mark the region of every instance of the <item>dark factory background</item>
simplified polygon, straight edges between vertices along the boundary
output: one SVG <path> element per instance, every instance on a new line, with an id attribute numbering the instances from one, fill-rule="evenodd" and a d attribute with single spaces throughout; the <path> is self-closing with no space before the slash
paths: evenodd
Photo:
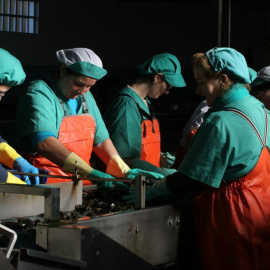
<path id="1" fill-rule="evenodd" d="M 191 58 L 194 53 L 206 51 L 216 46 L 233 47 L 244 54 L 250 67 L 256 70 L 270 64 L 270 1 L 214 0 L 154 0 L 150 1 L 144 0 L 42 0 L 34 2 L 38 5 L 38 14 L 37 27 L 34 34 L 9 32 L 3 24 L 5 20 L 0 20 L 0 47 L 4 48 L 20 59 L 28 76 L 24 84 L 11 90 L 2 100 L 0 106 L 0 132 L 3 137 L 8 139 L 12 146 L 15 134 L 14 121 L 17 99 L 21 90 L 29 80 L 42 76 L 58 65 L 55 55 L 56 50 L 77 47 L 86 47 L 91 49 L 99 55 L 103 62 L 104 67 L 108 70 L 108 75 L 98 82 L 92 91 L 102 112 L 115 92 L 132 79 L 135 71 L 135 66 L 153 54 L 168 52 L 176 55 L 180 60 L 187 87 L 179 89 L 172 89 L 170 94 L 152 101 L 158 118 L 161 124 L 162 146 L 162 151 L 174 151 L 178 145 L 182 129 L 188 118 L 202 98 L 195 95 L 196 86 L 193 76 L 191 65 Z M 0 18 L 6 17 L 3 9 L 0 13 Z M 2 7 L 8 1 L 0 0 Z"/>

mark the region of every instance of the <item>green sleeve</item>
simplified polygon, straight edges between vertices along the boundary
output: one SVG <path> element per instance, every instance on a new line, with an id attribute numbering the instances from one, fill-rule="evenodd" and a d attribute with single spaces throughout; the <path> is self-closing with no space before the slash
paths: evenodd
<path id="1" fill-rule="evenodd" d="M 85 96 L 89 112 L 94 118 L 96 123 L 96 129 L 95 133 L 94 146 L 95 146 L 103 142 L 110 137 L 102 117 L 99 109 L 93 96 L 89 90 L 84 96 Z"/>
<path id="2" fill-rule="evenodd" d="M 141 117 L 136 104 L 132 98 L 124 96 L 120 96 L 115 98 L 109 106 L 104 115 L 104 120 L 108 129 L 111 138 L 119 154 L 123 158 L 139 158 L 141 154 Z"/>
<path id="3" fill-rule="evenodd" d="M 204 123 L 193 137 L 191 140 L 190 145 L 186 154 L 178 170 L 180 172 L 188 177 L 199 181 L 209 185 L 217 188 L 220 184 L 228 164 L 228 157 L 229 141 L 230 140 L 226 141 L 226 133 L 221 131 L 217 126 L 211 122 L 209 123 Z"/>
<path id="4" fill-rule="evenodd" d="M 34 133 L 42 131 L 52 132 L 57 138 L 60 125 L 62 120 L 63 114 L 63 110 L 57 98 L 54 93 L 46 84 L 41 81 L 30 81 L 26 94 L 22 93 L 19 99 L 16 115 L 16 129 L 18 133 L 19 139 L 19 145 L 25 144 L 24 138 Z M 28 150 L 29 152 L 30 144 L 25 146 Z"/>

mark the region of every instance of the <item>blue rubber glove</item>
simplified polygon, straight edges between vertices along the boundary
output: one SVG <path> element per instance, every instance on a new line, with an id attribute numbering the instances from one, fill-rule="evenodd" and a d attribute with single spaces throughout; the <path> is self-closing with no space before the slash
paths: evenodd
<path id="1" fill-rule="evenodd" d="M 39 170 L 28 162 L 28 161 L 21 157 L 19 157 L 14 161 L 13 166 L 14 169 L 20 171 L 18 172 L 28 173 L 39 174 Z M 21 176 L 21 179 L 26 182 L 27 185 L 32 185 L 30 184 L 39 185 L 39 177 L 37 176 L 30 176 L 23 175 L 25 176 Z"/>
<path id="2" fill-rule="evenodd" d="M 144 176 L 148 179 L 160 179 L 164 178 L 164 175 L 154 172 L 147 171 L 139 169 L 135 168 L 137 169 L 131 169 L 126 172 L 125 177 L 129 179 L 133 180 L 140 174 Z"/>
<path id="3" fill-rule="evenodd" d="M 151 201 L 158 198 L 162 198 L 172 196 L 174 195 L 167 189 L 166 183 L 166 179 L 164 179 L 162 180 L 157 181 L 151 186 L 146 186 L 145 193 L 145 201 Z M 135 187 L 131 187 L 129 190 L 130 194 L 128 195 L 123 196 L 122 199 L 126 201 L 127 204 L 133 204 L 135 201 Z"/>

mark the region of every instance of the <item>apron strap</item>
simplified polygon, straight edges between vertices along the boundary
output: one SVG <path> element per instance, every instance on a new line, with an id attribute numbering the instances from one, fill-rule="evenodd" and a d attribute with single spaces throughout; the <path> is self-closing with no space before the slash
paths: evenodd
<path id="1" fill-rule="evenodd" d="M 87 114 L 89 112 L 88 109 L 86 101 L 84 96 L 83 95 L 81 96 L 82 100 L 82 108 L 83 106 L 82 110 L 83 114 Z"/>
<path id="2" fill-rule="evenodd" d="M 64 106 L 63 102 L 61 98 L 58 98 L 59 101 L 62 108 L 64 112 L 64 116 L 66 116 L 66 110 Z"/>
<path id="3" fill-rule="evenodd" d="M 241 111 L 237 109 L 233 108 L 228 108 L 227 111 L 230 111 L 235 113 L 236 114 L 237 114 L 243 118 L 248 122 L 255 132 L 259 139 L 263 147 L 265 147 L 267 142 L 268 128 L 268 115 L 266 110 L 264 108 L 265 116 L 265 126 L 264 137 L 264 141 L 262 138 L 259 132 L 254 124 L 248 116 Z"/>

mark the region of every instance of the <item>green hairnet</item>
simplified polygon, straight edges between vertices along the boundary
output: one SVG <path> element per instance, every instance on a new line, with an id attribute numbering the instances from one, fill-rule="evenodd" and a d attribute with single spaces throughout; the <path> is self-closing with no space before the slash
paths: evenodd
<path id="1" fill-rule="evenodd" d="M 12 55 L 7 51 L 1 48 L 0 49 L 0 84 L 6 85 L 9 86 L 15 86 L 21 84 L 25 79 L 26 75 L 19 60 Z"/>
<path id="2" fill-rule="evenodd" d="M 220 71 L 223 73 L 228 75 L 232 80 L 236 80 L 238 82 L 247 83 L 251 83 L 250 76 L 247 64 L 244 56 L 240 53 L 234 49 L 225 47 L 221 48 L 216 47 L 206 52 L 206 55 L 215 71 Z"/>
<path id="3" fill-rule="evenodd" d="M 186 86 L 184 79 L 181 73 L 181 66 L 179 61 L 176 56 L 173 55 L 169 53 L 161 53 L 163 54 L 158 54 L 153 56 L 149 58 L 143 63 L 138 65 L 137 68 L 138 73 L 142 75 L 147 74 L 153 74 L 162 73 L 169 84 L 175 87 L 182 87 Z"/>

